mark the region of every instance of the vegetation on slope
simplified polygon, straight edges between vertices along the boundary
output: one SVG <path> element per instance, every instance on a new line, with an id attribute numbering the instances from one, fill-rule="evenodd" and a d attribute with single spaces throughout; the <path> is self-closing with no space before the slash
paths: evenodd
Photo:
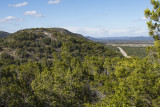
<path id="1" fill-rule="evenodd" d="M 95 55 L 105 57 L 111 57 L 120 56 L 120 53 L 115 52 L 99 44 L 93 42 L 87 39 L 80 35 L 72 33 L 64 29 L 56 28 L 44 29 L 46 28 L 38 28 L 36 29 L 28 29 L 19 31 L 5 38 L 1 39 L 0 40 L 0 49 L 1 57 L 2 61 L 6 56 L 7 58 L 12 60 L 15 59 L 17 63 L 31 61 L 52 61 L 54 52 L 59 53 L 61 53 L 62 49 L 63 49 L 67 48 L 70 53 L 73 57 L 78 57 L 82 60 L 84 56 L 89 55 Z"/>
<path id="2" fill-rule="evenodd" d="M 121 57 L 123 56 L 119 53 L 107 48 L 102 45 L 95 43 L 87 39 L 80 35 L 72 33 L 64 29 L 56 28 L 44 29 L 46 28 L 38 28 L 36 29 L 28 29 L 19 31 L 7 37 L 0 40 L 1 51 L 0 64 L 0 102 L 1 106 L 81 106 L 87 103 L 93 103 L 97 102 L 100 98 L 98 89 L 94 89 L 94 76 L 98 76 L 103 69 L 104 71 L 103 65 L 105 58 Z"/>
<path id="3" fill-rule="evenodd" d="M 78 58 L 72 56 L 66 49 L 62 49 L 61 54 L 54 53 L 53 58 L 53 65 L 49 66 L 44 65 L 38 62 L 29 62 L 24 64 L 18 65 L 14 64 L 5 66 L 1 69 L 0 76 L 0 82 L 1 80 L 0 89 L 0 101 L 1 106 L 40 106 L 47 107 L 58 106 L 62 107 L 67 106 L 67 107 L 82 106 L 94 106 L 98 107 L 115 106 L 129 106 L 148 107 L 153 106 L 155 107 L 160 106 L 159 100 L 160 94 L 160 84 L 159 75 L 160 77 L 159 68 L 160 68 L 159 61 L 155 56 L 150 55 L 151 58 L 146 58 L 142 60 L 135 58 L 122 58 L 116 57 L 112 59 L 95 56 L 85 56 L 83 62 Z M 159 48 L 160 47 L 155 47 L 154 50 Z M 3 63 L 1 61 L 1 66 Z M 160 43 L 160 41 L 157 42 Z"/>
<path id="4" fill-rule="evenodd" d="M 54 51 L 52 58 L 52 64 L 49 66 L 43 63 L 37 62 L 31 62 L 21 63 L 18 65 L 15 63 L 7 63 L 12 60 L 16 57 L 3 54 L 2 59 L 0 62 L 1 67 L 0 72 L 0 106 L 41 106 L 45 107 L 60 106 L 60 107 L 67 106 L 69 107 L 74 106 L 95 106 L 99 107 L 114 106 L 138 106 L 145 107 L 156 106 L 154 107 L 160 106 L 159 99 L 160 95 L 159 72 L 160 65 L 159 64 L 159 45 L 160 41 L 155 41 L 155 47 L 150 47 L 149 49 L 151 53 L 149 54 L 148 58 L 141 60 L 137 58 L 127 58 L 113 57 L 115 58 L 108 57 L 104 58 L 103 54 L 86 53 L 82 60 L 80 57 L 84 55 L 84 53 L 80 53 L 75 57 L 73 53 L 70 50 L 69 46 L 63 45 L 61 46 L 60 51 Z M 3 41 L 8 40 L 6 37 Z"/>

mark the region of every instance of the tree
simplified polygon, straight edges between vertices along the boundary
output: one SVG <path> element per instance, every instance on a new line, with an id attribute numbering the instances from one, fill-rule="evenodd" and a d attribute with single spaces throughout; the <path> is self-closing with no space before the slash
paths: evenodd
<path id="1" fill-rule="evenodd" d="M 149 35 L 151 36 L 156 40 L 160 40 L 160 18 L 159 20 L 160 16 L 160 2 L 157 0 L 151 0 L 151 5 L 152 3 L 153 7 L 152 11 L 148 8 L 144 11 L 145 15 L 146 18 L 150 20 L 147 22 L 147 24 L 149 31 Z"/>
<path id="2" fill-rule="evenodd" d="M 158 0 L 151 0 L 151 4 L 153 5 L 153 9 L 151 11 L 148 7 L 145 11 L 144 10 L 145 16 L 149 21 L 148 20 L 147 24 L 149 31 L 149 35 L 153 37 L 155 40 L 154 45 L 155 46 L 151 47 L 148 48 L 150 59 L 152 58 L 152 61 L 155 61 L 153 62 L 158 61 L 159 63 L 160 53 L 160 1 Z"/>

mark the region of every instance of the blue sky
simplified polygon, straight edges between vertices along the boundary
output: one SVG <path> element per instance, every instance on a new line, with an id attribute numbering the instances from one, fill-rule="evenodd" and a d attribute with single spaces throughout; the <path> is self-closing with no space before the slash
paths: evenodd
<path id="1" fill-rule="evenodd" d="M 21 29 L 47 27 L 45 28 L 55 27 L 59 27 L 67 29 L 75 33 L 79 33 L 85 36 L 99 37 L 103 37 L 136 36 L 148 36 L 148 32 L 146 24 L 146 20 L 144 17 L 144 9 L 148 8 L 152 8 L 150 4 L 150 0 L 0 0 L 0 30 L 7 31 L 12 33 L 17 31 Z"/>

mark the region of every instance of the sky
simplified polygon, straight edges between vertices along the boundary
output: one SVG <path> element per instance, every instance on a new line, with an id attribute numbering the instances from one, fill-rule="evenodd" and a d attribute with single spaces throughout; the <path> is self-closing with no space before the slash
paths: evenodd
<path id="1" fill-rule="evenodd" d="M 146 23 L 147 19 L 144 16 L 144 11 L 147 7 L 152 9 L 151 3 L 150 5 L 150 0 L 0 0 L 0 30 L 5 31 L 12 33 L 22 29 L 35 28 L 54 28 L 52 27 L 64 28 L 72 32 L 81 34 L 85 36 L 98 37 L 116 37 L 125 36 L 129 37 L 142 36 L 148 36 L 148 31 Z"/>

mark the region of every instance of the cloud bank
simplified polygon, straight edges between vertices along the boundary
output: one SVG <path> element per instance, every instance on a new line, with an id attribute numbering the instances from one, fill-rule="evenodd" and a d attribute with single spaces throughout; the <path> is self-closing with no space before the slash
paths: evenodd
<path id="1" fill-rule="evenodd" d="M 12 5 L 10 4 L 7 6 L 12 7 L 20 7 L 24 6 L 28 4 L 28 2 L 25 2 L 21 3 Z"/>
<path id="2" fill-rule="evenodd" d="M 35 17 L 42 17 L 44 16 L 36 11 L 27 11 L 23 14 L 26 15 L 27 15 Z"/>
<path id="3" fill-rule="evenodd" d="M 22 19 L 14 17 L 15 16 L 9 16 L 7 17 L 6 17 L 2 19 L 0 19 L 0 23 L 9 23 L 7 22 L 18 20 L 16 21 L 21 21 Z"/>
<path id="4" fill-rule="evenodd" d="M 64 27 L 67 29 L 75 33 L 77 33 L 81 34 L 85 36 L 100 37 L 113 37 L 128 36 L 132 36 L 130 37 L 139 36 L 148 36 L 148 32 L 147 28 L 139 27 L 126 28 L 122 29 L 123 28 L 118 29 L 114 29 L 102 28 L 88 28 L 72 27 Z"/>
<path id="5" fill-rule="evenodd" d="M 48 0 L 48 4 L 56 4 L 60 3 L 61 0 L 53 0 L 55 1 L 50 0 L 49 2 Z"/>

